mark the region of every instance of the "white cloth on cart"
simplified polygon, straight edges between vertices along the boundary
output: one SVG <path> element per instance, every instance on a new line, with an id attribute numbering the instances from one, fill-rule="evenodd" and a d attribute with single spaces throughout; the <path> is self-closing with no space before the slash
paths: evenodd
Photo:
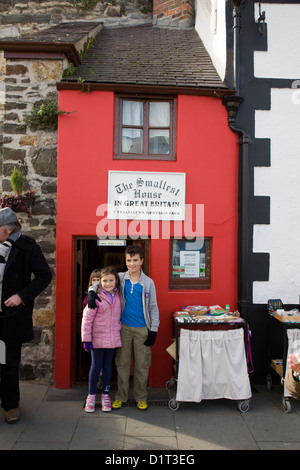
<path id="1" fill-rule="evenodd" d="M 289 354 L 293 354 L 297 352 L 300 352 L 300 329 L 295 328 L 287 328 L 288 345 L 286 361 L 287 361 Z M 284 385 L 284 397 L 288 397 L 292 396 L 288 393 Z M 289 366 L 288 367 L 288 362 L 286 362 L 286 370 L 288 370 Z"/>
<path id="2" fill-rule="evenodd" d="M 251 398 L 251 389 L 247 369 L 243 328 L 228 330 L 191 330 L 182 328 L 180 335 L 180 343 L 178 377 L 176 400 L 188 402 L 188 401 L 199 402 L 203 399 L 211 399 L 226 398 L 236 400 L 245 400 Z"/>

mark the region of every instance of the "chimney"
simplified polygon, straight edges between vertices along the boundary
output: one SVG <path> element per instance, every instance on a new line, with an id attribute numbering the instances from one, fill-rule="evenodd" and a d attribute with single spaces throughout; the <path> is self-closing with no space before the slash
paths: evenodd
<path id="1" fill-rule="evenodd" d="M 194 0 L 153 0 L 153 24 L 157 24 L 159 26 L 177 26 L 181 28 L 186 28 L 194 26 L 194 20 L 195 16 L 194 9 Z"/>

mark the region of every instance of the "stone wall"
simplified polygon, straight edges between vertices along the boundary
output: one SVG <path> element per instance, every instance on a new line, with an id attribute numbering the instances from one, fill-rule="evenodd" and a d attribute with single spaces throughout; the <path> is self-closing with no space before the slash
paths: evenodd
<path id="1" fill-rule="evenodd" d="M 24 346 L 22 358 L 21 377 L 26 378 L 32 378 L 37 377 L 52 380 L 53 370 L 54 325 L 55 297 L 55 250 L 56 206 L 56 173 L 57 135 L 56 131 L 40 131 L 35 128 L 24 124 L 25 114 L 31 110 L 34 103 L 57 98 L 56 81 L 61 79 L 63 67 L 63 61 L 15 60 L 7 60 L 5 76 L 5 98 L 3 132 L 2 161 L 2 191 L 11 193 L 10 175 L 14 167 L 20 168 L 25 177 L 26 189 L 38 189 L 35 204 L 32 211 L 32 218 L 28 218 L 26 213 L 19 214 L 21 219 L 23 233 L 34 237 L 41 247 L 53 272 L 54 278 L 49 287 L 40 295 L 36 299 L 33 319 L 34 323 L 35 337 L 34 341 Z"/>
<path id="2" fill-rule="evenodd" d="M 45 1 L 40 0 L 30 1 L 2 0 L 0 4 L 0 12 L 1 16 L 0 25 L 0 38 L 17 38 L 33 34 L 37 31 L 62 22 L 81 20 L 87 21 L 100 20 L 111 25 L 128 25 L 139 24 L 145 22 L 152 22 L 152 0 L 109 0 L 105 1 L 87 0 Z"/>
<path id="3" fill-rule="evenodd" d="M 46 290 L 36 299 L 33 317 L 35 339 L 23 346 L 20 375 L 24 379 L 39 379 L 52 383 L 54 372 L 54 343 L 55 309 L 56 191 L 57 134 L 55 130 L 39 130 L 33 125 L 25 125 L 24 117 L 32 111 L 35 104 L 57 99 L 58 94 L 56 84 L 61 79 L 63 70 L 68 66 L 67 60 L 5 59 L 0 45 L 0 186 L 1 192 L 11 192 L 10 173 L 15 166 L 21 170 L 25 177 L 25 189 L 38 189 L 36 201 L 32 211 L 32 218 L 28 218 L 26 214 L 20 214 L 23 233 L 35 238 L 40 245 L 53 273 L 53 281 Z M 145 0 L 122 1 L 118 0 L 106 1 L 42 1 L 26 2 L 11 0 L 2 0 L 0 7 L 0 40 L 16 40 L 62 22 L 78 20 L 94 21 L 118 25 L 138 24 L 152 21 L 152 2 Z"/>

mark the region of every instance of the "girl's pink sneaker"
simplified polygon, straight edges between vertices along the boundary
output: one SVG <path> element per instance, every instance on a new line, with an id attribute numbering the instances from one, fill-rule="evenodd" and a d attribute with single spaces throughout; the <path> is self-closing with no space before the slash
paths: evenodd
<path id="1" fill-rule="evenodd" d="M 95 401 L 96 395 L 91 395 L 89 394 L 86 400 L 85 409 L 86 412 L 94 412 L 95 410 Z"/>
<path id="2" fill-rule="evenodd" d="M 102 411 L 106 412 L 111 411 L 111 402 L 110 398 L 108 394 L 102 394 L 101 399 Z"/>

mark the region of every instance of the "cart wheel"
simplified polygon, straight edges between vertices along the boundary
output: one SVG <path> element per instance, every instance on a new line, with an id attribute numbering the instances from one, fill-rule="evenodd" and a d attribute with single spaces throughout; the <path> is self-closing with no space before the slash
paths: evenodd
<path id="1" fill-rule="evenodd" d="M 267 391 L 271 391 L 272 387 L 272 379 L 269 375 L 267 378 L 266 384 L 267 388 Z"/>
<path id="2" fill-rule="evenodd" d="M 167 390 L 174 390 L 175 386 L 175 380 L 176 379 L 172 378 L 170 380 L 166 382 L 166 386 Z"/>
<path id="3" fill-rule="evenodd" d="M 248 411 L 250 406 L 249 405 L 249 400 L 243 400 L 245 401 L 240 401 L 238 404 L 238 409 L 242 412 L 244 413 Z"/>
<path id="4" fill-rule="evenodd" d="M 168 404 L 170 409 L 173 411 L 177 411 L 179 408 L 179 403 L 175 400 L 177 399 L 174 398 L 170 399 Z"/>
<path id="5" fill-rule="evenodd" d="M 283 398 L 282 401 L 283 406 L 283 410 L 287 413 L 290 413 L 291 411 L 291 406 L 290 402 L 288 398 Z"/>

